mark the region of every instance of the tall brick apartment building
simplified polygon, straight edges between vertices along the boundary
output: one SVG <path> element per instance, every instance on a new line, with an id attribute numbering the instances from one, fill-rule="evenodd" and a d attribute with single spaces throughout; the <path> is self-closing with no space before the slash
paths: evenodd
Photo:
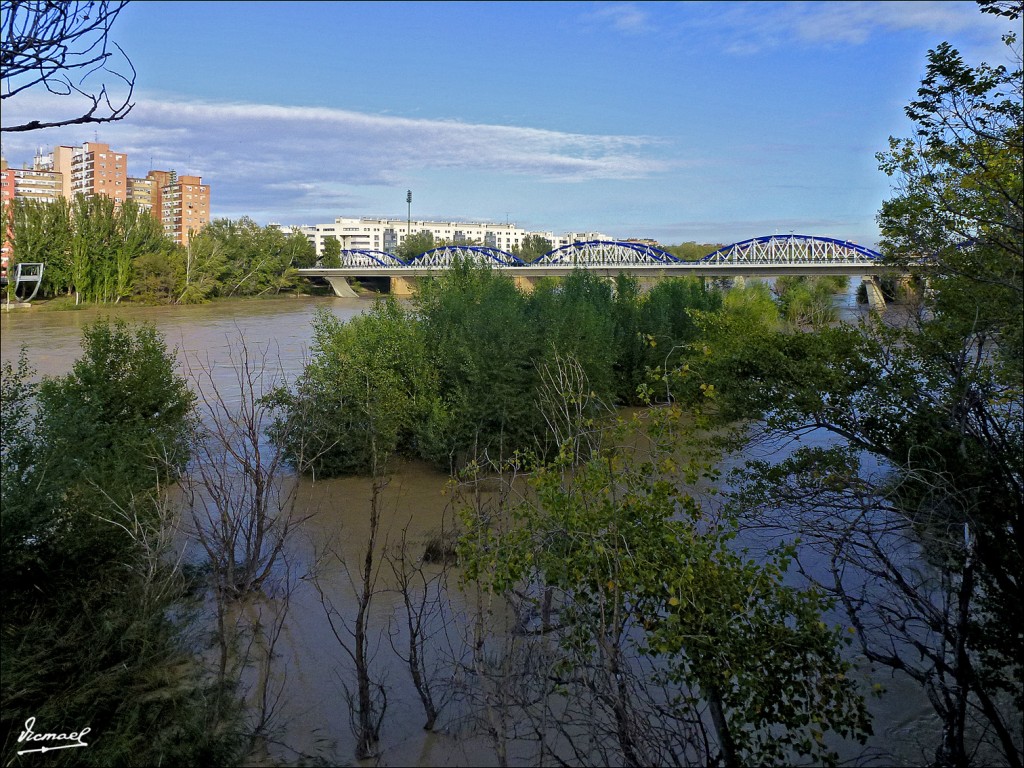
<path id="1" fill-rule="evenodd" d="M 3 161 L 4 203 L 22 197 L 46 202 L 61 197 L 70 199 L 79 194 L 89 197 L 99 195 L 114 199 L 116 206 L 131 199 L 151 213 L 161 225 L 166 236 L 179 244 L 186 245 L 190 237 L 210 222 L 210 187 L 198 176 L 188 175 L 179 177 L 175 171 L 150 170 L 144 178 L 128 176 L 128 154 L 111 149 L 108 143 L 87 142 L 80 146 L 59 145 L 47 154 L 40 153 L 35 156 L 31 167 L 11 168 Z M 9 247 L 5 237 L 4 256 L 8 255 Z"/>

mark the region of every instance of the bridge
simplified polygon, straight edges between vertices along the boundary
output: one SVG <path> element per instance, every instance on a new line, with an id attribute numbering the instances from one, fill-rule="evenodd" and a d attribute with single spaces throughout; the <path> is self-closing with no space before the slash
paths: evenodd
<path id="1" fill-rule="evenodd" d="M 520 286 L 529 289 L 534 278 L 566 275 L 579 268 L 611 278 L 623 273 L 640 278 L 655 278 L 686 275 L 717 278 L 776 277 L 787 275 L 843 275 L 864 277 L 871 305 L 879 309 L 885 306 L 875 275 L 881 270 L 881 254 L 858 244 L 833 238 L 790 234 L 758 237 L 728 245 L 697 261 L 682 260 L 661 248 L 648 244 L 620 241 L 595 241 L 579 242 L 553 249 L 530 263 L 513 254 L 494 247 L 463 245 L 446 245 L 428 251 L 407 262 L 383 251 L 359 250 L 342 251 L 341 267 L 298 269 L 299 274 L 310 278 L 319 277 L 328 281 L 337 296 L 356 296 L 347 279 L 377 277 L 388 278 L 393 295 L 411 295 L 414 278 L 434 275 L 450 267 L 458 260 L 484 265 L 512 275 Z"/>

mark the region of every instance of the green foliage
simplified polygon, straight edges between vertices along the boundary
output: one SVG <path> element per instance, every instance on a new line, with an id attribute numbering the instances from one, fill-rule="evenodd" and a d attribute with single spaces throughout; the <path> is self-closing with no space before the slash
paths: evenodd
<path id="1" fill-rule="evenodd" d="M 907 113 L 918 125 L 917 140 L 891 140 L 889 152 L 879 156 L 882 169 L 897 180 L 896 192 L 878 214 L 889 262 L 925 286 L 922 311 L 904 325 L 869 320 L 860 327 L 822 327 L 811 318 L 812 331 L 797 334 L 756 320 L 771 313 L 737 311 L 746 299 L 735 291 L 726 296 L 724 314 L 704 316 L 707 330 L 701 354 L 688 361 L 694 376 L 676 391 L 689 402 L 704 402 L 713 389 L 715 410 L 722 419 L 758 419 L 763 439 L 790 439 L 811 433 L 830 449 L 802 448 L 775 461 L 749 464 L 738 500 L 756 517 L 777 509 L 780 518 L 817 532 L 834 565 L 826 586 L 843 600 L 852 621 L 872 628 L 857 635 L 869 660 L 906 672 L 923 686 L 938 715 L 935 762 L 966 766 L 976 748 L 967 712 L 976 713 L 1001 759 L 1020 766 L 1019 722 L 1024 706 L 1024 613 L 1018 575 L 1024 571 L 1024 389 L 1022 366 L 1024 243 L 1022 239 L 1022 105 L 1020 68 L 967 67 L 954 49 L 943 43 L 929 54 L 928 73 Z M 932 572 L 907 568 L 889 549 L 896 534 L 922 550 Z M 876 593 L 868 600 L 843 576 L 861 570 L 869 575 Z M 805 315 L 791 284 L 782 294 L 783 311 L 791 321 Z M 880 617 L 876 598 L 894 611 Z M 884 467 L 884 479 L 870 470 Z"/>
<path id="2" fill-rule="evenodd" d="M 720 295 L 691 280 L 664 280 L 648 294 L 641 294 L 635 281 L 620 276 L 615 284 L 580 269 L 562 280 L 542 281 L 531 295 L 522 294 L 509 276 L 481 266 L 460 262 L 435 279 L 424 280 L 414 300 L 415 312 L 371 313 L 373 323 L 389 322 L 386 334 L 398 344 L 422 346 L 422 359 L 401 353 L 402 376 L 418 383 L 396 441 L 386 440 L 387 449 L 422 458 L 444 469 L 455 469 L 480 456 L 508 456 L 519 450 L 546 455 L 557 448 L 549 433 L 549 378 L 562 360 L 571 359 L 589 386 L 584 395 L 591 415 L 618 402 L 635 402 L 649 369 L 677 358 L 697 332 L 693 311 L 711 311 L 721 303 Z M 367 423 L 347 382 L 339 389 L 354 356 L 359 366 L 395 366 L 394 362 L 373 358 L 369 350 L 355 351 L 360 334 L 373 339 L 378 329 L 363 326 L 363 318 L 346 325 L 325 316 L 317 319 L 315 355 L 295 394 L 280 393 L 282 405 L 292 414 L 309 413 L 317 437 L 302 449 L 325 457 L 308 466 L 313 471 L 330 474 L 366 471 L 367 436 L 352 425 Z M 293 445 L 288 459 L 299 461 L 299 451 Z"/>
<path id="3" fill-rule="evenodd" d="M 183 379 L 174 371 L 174 363 L 157 331 L 147 325 L 132 330 L 122 321 L 99 320 L 83 330 L 83 355 L 65 377 L 42 380 L 36 394 L 35 461 L 26 483 L 33 493 L 17 511 L 18 521 L 5 517 L 4 540 L 27 558 L 46 548 L 61 552 L 65 561 L 80 558 L 86 563 L 100 562 L 124 544 L 96 514 L 115 505 L 127 506 L 133 496 L 174 476 L 188 458 L 187 437 L 193 397 Z"/>
<path id="4" fill-rule="evenodd" d="M 847 287 L 848 278 L 834 277 L 783 276 L 775 280 L 775 291 L 779 298 L 782 315 L 790 325 L 801 327 L 817 327 L 835 322 L 838 318 L 838 311 L 834 305 L 833 296 Z"/>
<path id="5" fill-rule="evenodd" d="M 395 255 L 404 261 L 409 261 L 425 252 L 430 250 L 436 247 L 433 235 L 430 231 L 424 230 L 419 232 L 409 234 L 397 249 Z"/>
<path id="6" fill-rule="evenodd" d="M 21 262 L 31 263 L 42 262 L 46 265 L 43 276 L 42 295 L 52 295 L 64 291 L 71 285 L 70 270 L 70 242 L 72 229 L 69 202 L 63 198 L 49 204 L 23 198 L 15 200 L 12 213 L 13 217 L 12 237 L 13 255 L 9 269 L 13 271 L 14 264 Z M 13 293 L 14 286 L 12 282 L 7 289 Z"/>
<path id="7" fill-rule="evenodd" d="M 414 425 L 422 422 L 436 399 L 436 385 L 420 328 L 409 320 L 407 312 L 393 299 L 378 302 L 370 312 L 345 322 L 323 309 L 314 318 L 314 339 L 311 358 L 293 392 L 279 391 L 275 396 L 286 412 L 273 431 L 279 440 L 284 436 L 286 456 L 299 470 L 321 476 L 367 473 L 385 465 L 388 458 L 400 450 L 412 451 Z"/>
<path id="8" fill-rule="evenodd" d="M 697 261 L 706 256 L 721 248 L 725 244 L 700 244 L 690 241 L 677 245 L 662 245 L 662 249 L 685 261 Z"/>
<path id="9" fill-rule="evenodd" d="M 296 231 L 291 233 L 285 238 L 284 249 L 287 255 L 290 251 L 290 266 L 297 268 L 310 268 L 316 266 L 316 252 L 315 247 L 303 233 Z M 268 230 L 276 229 L 268 226 Z"/>
<path id="10" fill-rule="evenodd" d="M 555 356 L 572 358 L 580 366 L 595 396 L 599 401 L 610 404 L 616 401 L 614 366 L 616 358 L 616 335 L 612 286 L 606 279 L 583 270 L 576 270 L 562 280 L 539 283 L 529 298 L 529 307 L 526 322 L 537 334 L 535 360 L 538 366 L 552 363 Z"/>
<path id="11" fill-rule="evenodd" d="M 527 235 L 520 244 L 514 247 L 511 252 L 527 263 L 532 263 L 552 249 L 552 243 L 547 239 L 539 235 Z"/>
<path id="12" fill-rule="evenodd" d="M 325 238 L 323 248 L 321 259 L 321 266 L 328 268 L 337 268 L 341 266 L 341 242 L 334 236 Z"/>
<path id="13" fill-rule="evenodd" d="M 215 289 L 217 296 L 260 296 L 294 288 L 298 279 L 293 262 L 297 259 L 303 263 L 309 262 L 309 242 L 303 237 L 287 236 L 275 227 L 260 227 L 247 216 L 237 220 L 216 220 L 202 230 L 197 237 L 210 241 L 206 247 L 211 253 L 219 251 L 223 256 L 224 271 L 218 276 L 219 286 Z"/>
<path id="14" fill-rule="evenodd" d="M 174 362 L 155 330 L 98 320 L 83 331 L 83 355 L 67 376 L 34 384 L 24 354 L 17 368 L 4 364 L 0 409 L 3 446 L 0 567 L 5 586 L 0 659 L 0 740 L 8 752 L 28 746 L 16 741 L 28 718 L 35 718 L 35 732 L 65 732 L 90 727 L 89 748 L 57 751 L 46 757 L 55 764 L 234 763 L 241 744 L 224 726 L 237 729 L 237 715 L 228 690 L 212 688 L 183 647 L 182 628 L 169 617 L 185 618 L 186 584 L 167 550 L 172 519 L 161 498 L 161 487 L 185 461 L 192 396 L 174 370 Z"/>
<path id="15" fill-rule="evenodd" d="M 878 154 L 881 169 L 896 180 L 899 193 L 884 203 L 878 217 L 883 236 L 882 248 L 893 263 L 928 281 L 935 324 L 962 338 L 973 336 L 985 345 L 991 337 L 1003 366 L 1000 374 L 1018 382 L 1024 375 L 1022 360 L 1024 345 L 1024 279 L 1022 262 L 1024 217 L 1024 105 L 1020 48 L 1013 34 L 1004 38 L 1016 67 L 967 66 L 958 52 L 945 42 L 929 52 L 927 72 L 916 99 L 905 110 L 918 127 L 916 140 L 890 138 L 889 152 Z M 1006 14 L 1019 19 L 1020 4 L 1010 5 Z"/>
<path id="16" fill-rule="evenodd" d="M 97 303 L 116 302 L 128 299 L 145 303 L 196 303 L 223 296 L 260 296 L 295 289 L 300 282 L 295 269 L 315 265 L 315 249 L 301 233 L 284 234 L 276 227 L 260 227 L 249 219 L 215 221 L 191 238 L 188 244 L 181 248 L 165 237 L 158 220 L 130 200 L 117 207 L 110 198 L 77 196 L 71 203 L 63 199 L 50 203 L 20 200 L 15 203 L 13 234 L 17 261 L 45 263 L 42 295 L 74 294 L 77 302 Z"/>
<path id="17" fill-rule="evenodd" d="M 444 468 L 459 466 L 473 455 L 509 455 L 515 450 L 531 444 L 543 421 L 532 400 L 538 375 L 532 359 L 534 345 L 525 296 L 517 290 L 512 278 L 496 271 L 466 263 L 456 263 L 439 278 L 423 281 L 415 298 L 418 322 L 422 325 L 423 338 L 438 376 L 439 398 L 425 421 L 417 430 L 421 456 Z"/>
<path id="18" fill-rule="evenodd" d="M 863 701 L 847 675 L 850 665 L 841 659 L 839 630 L 827 628 L 820 616 L 830 605 L 818 591 L 789 587 L 784 580 L 792 551 L 783 546 L 756 562 L 736 550 L 737 519 L 707 515 L 685 486 L 707 469 L 702 460 L 710 447 L 679 432 L 682 412 L 668 407 L 636 419 L 608 444 L 643 447 L 606 447 L 580 466 L 569 453 L 529 474 L 530 500 L 518 506 L 506 525 L 492 512 L 483 517 L 472 507 L 461 512 L 465 533 L 458 545 L 467 580 L 498 594 L 535 595 L 530 613 L 543 614 L 542 595 L 554 590 L 554 608 L 546 636 L 554 636 L 558 649 L 545 680 L 530 681 L 551 695 L 558 693 L 586 712 L 587 722 L 616 737 L 610 763 L 669 764 L 684 759 L 687 750 L 708 755 L 708 745 L 687 742 L 698 737 L 673 730 L 674 724 L 691 722 L 709 709 L 715 722 L 722 759 L 726 765 L 784 764 L 801 755 L 816 764 L 835 764 L 838 756 L 823 743 L 826 730 L 862 740 L 871 731 Z M 655 717 L 654 734 L 635 724 L 649 716 Z M 664 692 L 648 715 L 650 691 Z M 623 439 L 640 432 L 647 440 Z"/>

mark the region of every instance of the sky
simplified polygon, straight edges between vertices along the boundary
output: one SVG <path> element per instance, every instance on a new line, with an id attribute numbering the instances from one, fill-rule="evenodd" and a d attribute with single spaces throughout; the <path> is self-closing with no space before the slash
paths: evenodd
<path id="1" fill-rule="evenodd" d="M 144 176 L 152 169 L 199 175 L 211 188 L 211 216 L 290 225 L 330 224 L 336 216 L 407 216 L 406 191 L 413 191 L 412 219 L 511 223 L 532 231 L 604 233 L 613 237 L 725 244 L 763 235 L 792 232 L 878 244 L 876 213 L 894 189 L 875 159 L 891 136 L 910 137 L 914 129 L 903 111 L 921 83 L 930 49 L 947 40 L 971 63 L 1005 64 L 1008 21 L 980 12 L 972 2 L 187 2 L 131 2 L 117 18 L 111 35 L 137 71 L 131 114 L 115 123 L 2 134 L 3 155 L 13 167 L 29 164 L 37 150 L 98 140 L 128 154 L 130 176 Z M 69 114 L 77 103 L 36 90 L 3 101 L 3 125 Z"/>

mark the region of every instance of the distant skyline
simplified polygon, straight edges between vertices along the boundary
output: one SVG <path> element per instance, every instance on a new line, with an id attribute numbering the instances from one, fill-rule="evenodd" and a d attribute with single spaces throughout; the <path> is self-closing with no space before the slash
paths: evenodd
<path id="1" fill-rule="evenodd" d="M 3 155 L 13 167 L 30 162 L 37 149 L 99 140 L 129 154 L 129 174 L 143 177 L 151 168 L 200 175 L 212 188 L 212 217 L 294 225 L 326 223 L 338 216 L 406 216 L 405 190 L 413 190 L 413 219 L 512 222 L 531 231 L 601 231 L 620 237 L 651 237 L 669 245 L 689 241 L 727 243 L 776 232 L 838 237 L 874 247 L 879 239 L 875 215 L 892 188 L 874 159 L 892 136 L 913 135 L 903 107 L 916 96 L 930 49 L 947 40 L 971 63 L 1005 64 L 1007 20 L 981 13 L 974 2 L 689 2 L 675 3 L 489 2 L 476 3 L 294 2 L 140 2 L 127 5 L 111 34 L 137 70 L 134 110 L 121 122 L 3 135 Z M 67 112 L 69 99 L 34 93 L 4 102 L 4 125 Z"/>

